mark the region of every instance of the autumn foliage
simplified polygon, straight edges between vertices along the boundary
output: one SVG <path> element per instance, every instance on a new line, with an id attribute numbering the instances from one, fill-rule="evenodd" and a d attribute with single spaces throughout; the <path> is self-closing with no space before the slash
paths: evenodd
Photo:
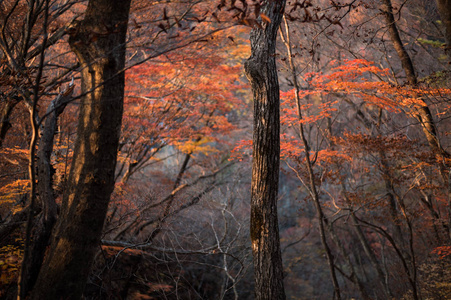
<path id="1" fill-rule="evenodd" d="M 275 52 L 280 88 L 280 173 L 277 205 L 286 298 L 333 299 L 448 299 L 451 292 L 451 204 L 450 197 L 451 143 L 449 43 L 439 9 L 432 1 L 350 1 L 304 0 L 287 2 Z M 243 62 L 250 57 L 249 32 L 263 30 L 273 23 L 262 1 L 133 1 L 127 32 L 125 75 L 124 111 L 112 195 L 92 270 L 85 291 L 85 298 L 176 299 L 253 299 L 252 252 L 249 229 L 252 143 L 252 93 L 243 71 Z M 26 1 L 0 1 L 0 278 L 0 298 L 14 298 L 26 242 L 33 242 L 47 203 L 39 190 L 30 215 L 32 185 L 29 168 L 34 161 L 35 184 L 47 181 L 60 214 L 74 153 L 82 97 L 80 64 L 67 41 L 78 34 L 77 25 L 84 16 L 88 1 L 49 1 L 51 7 L 44 9 L 46 0 Z M 47 163 L 38 155 L 30 159 L 30 149 L 38 150 L 45 145 L 43 138 L 54 101 L 61 95 L 69 97 L 57 119 Z M 91 33 L 89 42 L 78 41 L 77 48 L 97 42 L 116 29 Z M 409 74 L 406 59 L 392 34 L 395 28 L 414 72 Z M 31 114 L 37 126 L 37 144 L 32 144 Z M 50 173 L 43 179 L 42 165 L 49 166 Z M 391 13 L 396 21 L 388 24 L 385 18 Z M 27 223 L 31 229 L 27 240 Z"/>

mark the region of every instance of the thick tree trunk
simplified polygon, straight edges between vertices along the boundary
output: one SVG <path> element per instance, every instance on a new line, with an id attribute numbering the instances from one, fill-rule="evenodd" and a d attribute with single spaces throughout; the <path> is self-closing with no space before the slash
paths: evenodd
<path id="1" fill-rule="evenodd" d="M 250 229 L 251 235 L 254 267 L 255 299 L 285 299 L 283 279 L 283 269 L 280 246 L 277 211 L 277 203 L 280 155 L 279 88 L 275 57 L 275 50 L 277 33 L 282 17 L 285 5 L 285 0 L 268 0 L 263 3 L 263 11 L 270 19 L 272 23 L 262 23 L 263 28 L 253 28 L 250 38 L 251 44 L 251 56 L 245 63 L 245 70 L 253 91 L 254 107 L 253 153 L 252 174 L 251 219 Z"/>
<path id="2" fill-rule="evenodd" d="M 61 212 L 52 239 L 51 245 L 38 277 L 35 287 L 32 292 L 31 299 L 80 299 L 89 274 L 94 255 L 98 249 L 104 221 L 111 193 L 114 186 L 114 175 L 123 108 L 125 49 L 125 42 L 130 4 L 130 0 L 91 0 L 88 5 L 84 20 L 79 23 L 69 40 L 70 45 L 80 61 L 82 70 L 82 92 L 87 94 L 82 99 L 73 161 L 64 196 Z"/>

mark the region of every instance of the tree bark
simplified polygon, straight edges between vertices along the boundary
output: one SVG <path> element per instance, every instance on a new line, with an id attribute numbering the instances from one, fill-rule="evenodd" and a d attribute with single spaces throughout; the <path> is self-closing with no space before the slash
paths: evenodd
<path id="1" fill-rule="evenodd" d="M 130 4 L 131 0 L 90 0 L 84 18 L 76 27 L 69 39 L 71 48 L 77 56 L 81 64 L 81 92 L 86 93 L 82 100 L 80 111 L 76 143 L 71 170 L 63 197 L 62 209 L 52 237 L 52 242 L 31 295 L 31 299 L 80 299 L 89 274 L 94 255 L 98 249 L 104 221 L 111 193 L 114 187 L 114 177 L 123 108 L 125 51 L 125 43 Z"/>
<path id="2" fill-rule="evenodd" d="M 37 152 L 37 181 L 36 185 L 38 205 L 40 213 L 33 223 L 32 241 L 30 245 L 30 255 L 24 259 L 21 275 L 21 291 L 22 295 L 26 295 L 33 287 L 37 278 L 45 255 L 45 251 L 48 246 L 54 224 L 57 218 L 57 207 L 53 185 L 53 176 L 54 170 L 51 161 L 51 155 L 53 151 L 54 137 L 57 130 L 57 122 L 59 115 L 63 112 L 73 90 L 73 86 L 70 86 L 66 91 L 53 100 L 47 110 L 47 115 L 43 132 L 39 142 L 39 146 Z"/>
<path id="3" fill-rule="evenodd" d="M 382 0 L 383 7 L 383 11 L 388 29 L 390 38 L 401 62 L 404 71 L 406 75 L 407 83 L 414 88 L 418 83 L 414 68 L 412 61 L 403 44 L 394 18 L 391 0 Z M 432 115 L 428 106 L 425 104 L 416 109 L 415 116 L 418 120 L 422 128 L 424 134 L 432 151 L 436 154 L 446 157 L 450 156 L 441 146 L 434 121 Z M 444 171 L 443 169 L 441 174 L 445 177 Z"/>
<path id="4" fill-rule="evenodd" d="M 441 145 L 437 130 L 436 125 L 433 119 L 432 114 L 427 104 L 425 104 L 415 109 L 414 115 L 419 122 L 432 152 L 440 158 L 440 173 L 444 183 L 448 189 L 448 193 L 451 194 L 450 175 L 449 165 L 446 161 L 451 156 Z M 414 87 L 417 85 L 417 78 L 415 74 L 413 64 L 409 56 L 402 43 L 394 18 L 391 0 L 381 0 L 383 5 L 383 10 L 391 39 L 395 49 L 401 61 L 404 70 L 406 74 L 408 84 Z M 447 36 L 449 33 L 449 20 L 451 11 L 450 4 L 450 0 L 437 0 L 442 20 L 444 22 L 447 29 Z M 451 214 L 448 221 L 451 225 Z M 449 197 L 449 203 L 451 203 L 451 197 Z M 451 237 L 451 232 L 448 232 L 449 236 Z M 446 43 L 450 43 L 448 39 Z M 448 209 L 451 209 L 449 205 Z"/>
<path id="5" fill-rule="evenodd" d="M 263 3 L 262 12 L 271 19 L 271 23 L 262 23 L 262 28 L 256 26 L 251 32 L 250 38 L 251 44 L 251 56 L 245 63 L 245 72 L 250 82 L 253 94 L 254 109 L 253 150 L 251 200 L 251 214 L 250 227 L 253 257 L 255 289 L 255 299 L 285 299 L 285 294 L 283 280 L 283 269 L 280 246 L 277 211 L 277 205 L 280 153 L 279 88 L 275 57 L 275 52 L 277 33 L 285 7 L 285 0 L 268 0 Z"/>
<path id="6" fill-rule="evenodd" d="M 437 4 L 439 13 L 441 18 L 441 20 L 445 28 L 445 32 L 446 48 L 446 52 L 448 56 L 451 56 L 451 0 L 437 0 Z"/>

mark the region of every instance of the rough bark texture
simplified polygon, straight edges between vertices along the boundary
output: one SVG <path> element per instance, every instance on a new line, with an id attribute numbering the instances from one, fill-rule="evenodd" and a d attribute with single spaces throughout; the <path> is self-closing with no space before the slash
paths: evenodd
<path id="1" fill-rule="evenodd" d="M 418 83 L 413 64 L 410 57 L 405 48 L 400 37 L 398 29 L 395 22 L 391 0 L 382 0 L 384 14 L 389 31 L 390 38 L 401 62 L 404 71 L 406 75 L 407 83 L 414 88 Z M 414 114 L 421 126 L 424 134 L 432 151 L 436 154 L 444 156 L 448 155 L 441 146 L 439 140 L 435 124 L 432 115 L 428 106 L 425 104 L 420 107 L 416 108 Z M 411 263 L 412 271 L 406 270 L 412 287 L 413 298 L 418 299 L 419 298 L 417 290 L 417 279 L 415 261 L 415 256 L 413 252 L 413 247 L 409 258 Z M 441 171 L 444 181 L 447 176 L 445 166 L 441 165 Z M 413 238 L 412 233 L 409 237 L 409 242 L 411 242 Z M 410 224 L 408 219 L 406 219 L 407 223 L 410 229 Z"/>
<path id="2" fill-rule="evenodd" d="M 51 245 L 38 277 L 35 287 L 32 292 L 31 299 L 80 299 L 87 280 L 95 253 L 98 249 L 103 225 L 111 193 L 114 186 L 114 176 L 123 107 L 124 77 L 123 70 L 125 62 L 125 42 L 130 4 L 130 0 L 91 0 L 88 5 L 84 20 L 80 22 L 72 33 L 69 42 L 72 49 L 76 54 L 82 66 L 82 92 L 87 94 L 83 97 L 80 109 L 77 137 L 72 165 L 63 199 L 62 209 L 52 239 Z"/>
<path id="3" fill-rule="evenodd" d="M 63 111 L 70 97 L 70 93 L 65 94 L 61 94 L 52 102 L 47 111 L 47 116 L 37 152 L 37 176 L 39 180 L 37 182 L 37 205 L 40 212 L 33 225 L 33 238 L 31 244 L 30 255 L 24 264 L 21 276 L 23 295 L 26 295 L 33 287 L 35 283 L 45 255 L 45 251 L 48 245 L 52 230 L 57 218 L 57 207 L 53 187 L 53 175 L 54 171 L 51 162 L 51 155 L 53 151 L 53 147 L 54 137 L 57 130 L 57 121 L 59 116 Z M 71 93 L 73 88 L 69 88 Z"/>
<path id="4" fill-rule="evenodd" d="M 279 88 L 275 57 L 275 50 L 277 33 L 285 6 L 285 0 L 268 0 L 263 3 L 263 12 L 271 19 L 271 23 L 262 24 L 265 29 L 257 28 L 253 29 L 250 36 L 251 46 L 251 56 L 245 63 L 245 70 L 253 91 L 254 107 L 253 154 L 252 170 L 251 223 L 250 228 L 252 244 L 255 288 L 255 299 L 285 299 L 283 280 L 283 270 L 279 237 L 277 210 L 278 180 L 279 176 L 280 145 L 279 100 Z"/>
<path id="5" fill-rule="evenodd" d="M 404 71 L 406 75 L 407 83 L 412 86 L 417 86 L 417 77 L 415 73 L 413 64 L 410 57 L 405 48 L 400 37 L 398 29 L 395 22 L 391 0 L 382 0 L 383 6 L 383 10 L 385 18 L 389 31 L 390 38 L 401 62 Z M 429 108 L 426 104 L 416 109 L 415 116 L 419 121 L 426 138 L 432 151 L 437 154 L 448 158 L 448 153 L 441 147 L 437 133 L 436 127 L 431 113 Z M 441 0 L 444 2 L 450 2 L 446 0 Z"/>
<path id="6" fill-rule="evenodd" d="M 446 51 L 449 57 L 450 55 L 451 57 L 451 0 L 437 0 L 437 4 L 439 13 L 441 18 L 441 20 L 445 28 L 445 39 L 447 44 Z"/>
<path id="7" fill-rule="evenodd" d="M 383 11 L 386 23 L 388 27 L 389 33 L 390 38 L 397 53 L 401 62 L 404 71 L 406 75 L 407 81 L 410 85 L 417 85 L 417 80 L 412 62 L 410 57 L 405 49 L 400 37 L 399 32 L 397 28 L 393 13 L 393 9 L 392 5 L 391 0 L 382 0 L 383 6 Z"/>

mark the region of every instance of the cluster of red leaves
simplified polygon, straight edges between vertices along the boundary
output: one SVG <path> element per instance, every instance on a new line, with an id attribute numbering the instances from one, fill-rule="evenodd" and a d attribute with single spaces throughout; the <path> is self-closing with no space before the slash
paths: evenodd
<path id="1" fill-rule="evenodd" d="M 431 87 L 423 88 L 420 86 L 415 87 L 407 86 L 400 86 L 391 84 L 388 77 L 389 73 L 388 69 L 383 69 L 374 65 L 374 63 L 363 59 L 358 59 L 354 60 L 346 60 L 341 63 L 333 60 L 332 65 L 339 64 L 338 66 L 332 68 L 327 74 L 319 73 L 309 73 L 305 75 L 304 80 L 310 84 L 311 88 L 300 93 L 300 97 L 319 94 L 338 94 L 345 97 L 352 97 L 362 100 L 366 103 L 383 109 L 389 111 L 398 111 L 401 109 L 420 107 L 426 105 L 424 99 L 433 98 L 442 98 L 446 95 L 451 95 L 451 89 L 437 87 L 433 88 Z"/>
<path id="2" fill-rule="evenodd" d="M 439 246 L 441 247 L 437 247 L 431 252 L 436 254 L 441 258 L 439 259 L 443 259 L 451 255 L 451 246 Z"/>
<path id="3" fill-rule="evenodd" d="M 296 91 L 292 90 L 287 92 L 281 92 L 281 125 L 289 127 L 296 126 L 300 124 L 312 124 L 317 122 L 326 118 L 330 118 L 333 112 L 337 111 L 336 105 L 339 101 L 328 101 L 324 102 L 319 99 L 310 99 L 314 100 L 300 105 L 301 112 L 302 114 L 302 118 L 299 118 L 296 106 L 295 96 L 295 92 Z M 307 97 L 307 95 L 300 95 L 302 99 L 302 97 Z"/>
<path id="4" fill-rule="evenodd" d="M 331 63 L 333 67 L 325 74 L 321 72 L 317 73 L 307 73 L 304 78 L 310 88 L 299 91 L 299 96 L 302 102 L 300 107 L 302 118 L 300 118 L 296 108 L 295 91 L 281 92 L 281 125 L 285 128 L 296 128 L 301 124 L 313 124 L 332 117 L 333 113 L 337 111 L 338 98 L 362 101 L 367 104 L 389 111 L 395 112 L 425 105 L 424 99 L 441 98 L 451 94 L 451 90 L 443 88 L 396 86 L 389 83 L 388 70 L 377 67 L 374 63 L 363 59 L 335 61 Z M 384 147 L 384 149 L 392 149 L 394 153 L 402 154 L 404 148 L 407 144 L 411 145 L 413 142 L 400 137 L 381 137 L 374 140 L 374 137 L 357 135 L 349 135 L 341 140 L 353 144 L 349 149 L 360 149 L 368 152 L 372 146 L 376 152 L 377 147 Z M 281 157 L 299 157 L 303 151 L 303 147 L 299 141 L 299 137 L 285 132 L 281 137 Z M 251 143 L 243 142 L 234 150 L 238 151 Z M 336 95 L 340 97 L 327 97 Z M 326 99 L 336 98 L 332 101 Z M 358 141 L 359 137 L 363 140 Z"/>
<path id="5" fill-rule="evenodd" d="M 127 85 L 123 131 L 123 138 L 134 145 L 138 144 L 152 146 L 171 145 L 186 153 L 202 152 L 207 153 L 215 151 L 213 143 L 218 141 L 236 127 L 231 121 L 236 110 L 240 109 L 242 101 L 236 94 L 244 87 L 240 80 L 241 71 L 239 67 L 226 65 L 223 58 L 213 55 L 206 57 L 200 57 L 194 52 L 187 53 L 174 53 L 167 56 L 158 62 L 151 62 L 139 65 L 128 71 L 126 75 Z"/>

